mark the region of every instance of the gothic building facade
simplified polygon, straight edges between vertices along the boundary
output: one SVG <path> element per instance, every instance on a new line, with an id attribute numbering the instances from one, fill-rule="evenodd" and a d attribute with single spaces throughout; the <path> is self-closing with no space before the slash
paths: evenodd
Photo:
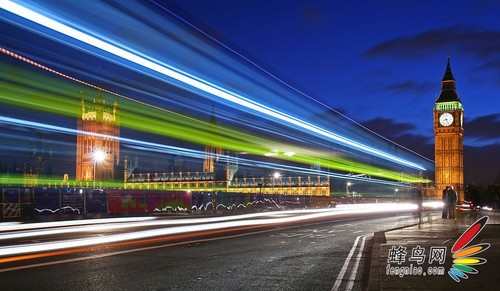
<path id="1" fill-rule="evenodd" d="M 94 99 L 92 104 L 87 105 L 84 98 L 81 99 L 81 113 L 77 122 L 77 141 L 76 164 L 76 180 L 89 182 L 94 181 L 112 181 L 115 177 L 115 166 L 119 165 L 120 157 L 120 144 L 119 140 L 120 134 L 120 128 L 118 106 L 118 99 L 116 98 L 112 107 L 106 107 L 106 101 L 99 90 L 98 97 Z"/>
<path id="2" fill-rule="evenodd" d="M 203 191 L 216 191 L 236 193 L 259 194 L 290 194 L 301 195 L 330 196 L 330 178 L 326 176 L 312 175 L 277 177 L 271 176 L 247 177 L 245 173 L 238 173 L 238 156 L 229 151 L 225 151 L 213 142 L 218 136 L 216 119 L 214 109 L 212 109 L 212 115 L 207 129 L 210 137 L 206 142 L 204 149 L 203 165 L 201 171 L 173 171 L 169 172 L 137 173 L 125 159 L 123 172 L 124 176 L 124 189 L 182 190 Z"/>

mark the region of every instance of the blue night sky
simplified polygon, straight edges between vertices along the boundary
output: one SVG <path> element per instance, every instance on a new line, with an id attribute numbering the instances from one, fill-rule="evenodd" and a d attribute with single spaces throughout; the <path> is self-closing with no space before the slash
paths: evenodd
<path id="1" fill-rule="evenodd" d="M 165 4 L 169 9 L 279 77 L 314 98 L 345 113 L 349 117 L 360 122 L 400 125 L 398 132 L 380 132 L 386 135 L 409 133 L 432 137 L 432 108 L 440 91 L 441 81 L 446 67 L 447 55 L 451 55 L 451 67 L 457 83 L 457 90 L 465 107 L 467 126 L 482 127 L 467 134 L 465 144 L 470 145 L 486 145 L 500 142 L 500 133 L 492 131 L 500 128 L 500 80 L 500 22 L 497 14 L 500 4 L 492 1 L 434 1 L 191 1 L 175 1 L 177 6 Z"/>
<path id="2" fill-rule="evenodd" d="M 165 7 L 253 61 L 291 85 L 373 130 L 428 157 L 433 159 L 433 106 L 439 92 L 449 53 L 459 96 L 465 108 L 465 134 L 464 138 L 466 170 L 471 169 L 482 165 L 497 175 L 500 151 L 500 21 L 498 14 L 500 3 L 492 1 L 231 1 L 181 1 L 165 1 Z"/>
<path id="3" fill-rule="evenodd" d="M 434 159 L 433 106 L 438 97 L 449 54 L 458 92 L 465 109 L 464 163 L 466 183 L 500 183 L 500 23 L 498 15 L 500 3 L 493 1 L 291 1 L 156 0 L 152 1 L 65 1 L 65 6 L 59 1 L 19 1 L 53 14 L 56 18 L 85 27 L 104 38 L 111 39 L 147 56 L 169 64 L 267 105 L 322 126 L 335 128 L 342 134 L 352 131 L 338 122 L 338 117 L 329 118 L 329 107 L 372 131 L 430 159 Z M 0 15 L 1 46 L 71 75 L 138 99 L 174 110 L 178 107 L 183 112 L 197 112 L 207 119 L 216 100 L 209 96 L 204 99 L 186 94 L 160 83 L 155 75 L 138 74 L 131 65 L 124 65 L 107 55 L 102 56 L 86 46 L 78 47 L 67 38 L 31 32 L 18 19 L 3 11 Z M 216 106 L 220 121 L 247 127 L 254 122 L 245 112 L 235 113 L 229 105 L 221 102 Z M 167 90 L 170 98 L 157 98 Z M 357 132 L 363 141 L 371 139 Z"/>

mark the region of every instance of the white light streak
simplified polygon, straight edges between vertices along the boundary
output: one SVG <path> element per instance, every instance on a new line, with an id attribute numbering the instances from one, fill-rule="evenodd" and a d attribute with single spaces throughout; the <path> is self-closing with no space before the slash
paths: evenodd
<path id="1" fill-rule="evenodd" d="M 35 243 L 0 247 L 0 257 L 20 255 L 30 253 L 59 250 L 73 248 L 93 246 L 135 240 L 174 235 L 193 232 L 206 231 L 238 227 L 242 227 L 288 223 L 309 220 L 319 218 L 334 217 L 345 214 L 376 214 L 409 211 L 416 209 L 416 205 L 410 204 L 381 203 L 379 204 L 370 204 L 342 207 L 345 209 L 315 209 L 305 210 L 283 211 L 264 213 L 258 213 L 225 217 L 221 217 L 198 219 L 159 220 L 144 222 L 136 222 L 136 223 L 150 226 L 153 224 L 161 225 L 162 223 L 171 225 L 185 223 L 194 223 L 190 225 L 171 227 L 164 227 L 155 229 L 102 236 L 67 240 Z M 118 226 L 111 226 L 107 225 L 97 226 L 90 225 L 85 227 L 89 231 L 112 229 L 117 229 L 121 227 Z M 44 234 L 58 234 L 58 232 L 51 233 L 52 230 L 41 230 L 30 233 L 35 237 Z M 122 228 L 126 228 L 131 227 L 130 224 L 120 224 Z M 289 215 L 296 214 L 301 214 L 292 216 L 282 217 L 287 214 Z M 267 217 L 269 218 L 251 219 L 258 217 Z M 67 233 L 67 230 L 63 229 L 61 233 Z M 81 232 L 83 227 L 75 231 Z"/>
<path id="2" fill-rule="evenodd" d="M 443 208 L 444 204 L 442 201 L 424 201 L 422 204 L 423 207 L 438 209 L 439 208 Z"/>
<path id="3" fill-rule="evenodd" d="M 77 220 L 54 222 L 32 223 L 27 224 L 15 223 L 0 223 L 0 232 L 13 231 L 17 231 L 33 229 L 40 229 L 58 227 L 75 226 L 96 224 L 111 223 L 122 223 L 127 222 L 146 221 L 155 220 L 155 217 L 130 217 L 126 218 L 109 218 L 103 219 L 81 220 Z M 0 240 L 3 239 L 3 233 L 1 237 L 0 235 Z"/>
<path id="4" fill-rule="evenodd" d="M 298 127 L 312 132 L 355 149 L 416 169 L 425 170 L 422 166 L 387 153 L 334 133 L 312 124 L 249 99 L 205 81 L 160 62 L 155 62 L 135 54 L 56 21 L 16 3 L 9 1 L 0 1 L 0 8 L 43 26 L 112 54 L 176 80 L 200 90 L 236 104 L 277 119 Z"/>
<path id="5" fill-rule="evenodd" d="M 79 134 L 100 137 L 115 140 L 119 140 L 121 144 L 138 145 L 130 147 L 145 150 L 158 151 L 167 153 L 184 155 L 196 158 L 204 158 L 205 152 L 201 151 L 155 143 L 122 137 L 111 136 L 98 133 L 83 131 L 47 124 L 25 120 L 2 116 L 0 116 L 0 123 L 22 126 L 37 129 L 43 129 L 53 132 L 57 132 L 74 135 Z M 272 169 L 287 171 L 289 170 L 299 172 L 333 177 L 343 179 L 348 179 L 388 185 L 401 186 L 401 184 L 385 180 L 381 180 L 374 178 L 362 177 L 358 175 L 340 174 L 329 172 L 279 164 L 246 159 L 240 157 L 235 161 L 242 165 L 246 164 L 253 166 L 257 165 L 261 167 Z M 234 157 L 224 156 L 227 159 L 234 159 Z"/>

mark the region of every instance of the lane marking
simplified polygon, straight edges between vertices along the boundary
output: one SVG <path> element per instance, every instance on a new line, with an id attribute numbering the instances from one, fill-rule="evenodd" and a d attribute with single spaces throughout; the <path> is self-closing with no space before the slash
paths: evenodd
<path id="1" fill-rule="evenodd" d="M 355 281 L 358 270 L 359 265 L 362 255 L 363 252 L 366 239 L 366 236 L 363 236 L 362 240 L 356 259 L 355 263 L 353 267 L 352 272 L 347 285 L 346 290 L 352 290 L 354 285 L 354 281 Z"/>
<path id="2" fill-rule="evenodd" d="M 343 278 L 351 259 L 356 249 L 361 236 L 357 236 L 353 245 L 345 261 L 343 266 L 340 271 L 338 276 L 331 290 L 333 291 L 335 290 L 339 290 L 340 285 L 341 285 Z"/>
<path id="3" fill-rule="evenodd" d="M 363 253 L 366 240 L 369 235 L 367 234 L 361 236 L 357 236 L 355 241 L 338 276 L 331 290 L 339 290 L 343 280 L 344 280 L 344 276 L 352 258 L 354 258 L 354 252 L 358 249 L 357 253 L 355 258 L 353 267 L 346 286 L 345 290 L 352 290 L 354 286 L 354 282 L 356 278 L 360 262 L 362 257 L 362 253 Z M 359 249 L 357 248 L 361 237 L 361 242 Z"/>

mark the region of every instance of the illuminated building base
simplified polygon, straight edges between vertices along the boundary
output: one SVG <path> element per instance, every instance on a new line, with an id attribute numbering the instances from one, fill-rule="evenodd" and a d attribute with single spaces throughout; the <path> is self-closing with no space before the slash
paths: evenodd
<path id="1" fill-rule="evenodd" d="M 322 196 L 330 196 L 330 181 L 329 177 L 319 176 L 293 177 L 267 178 L 263 177 L 257 178 L 235 178 L 231 181 L 215 179 L 214 173 L 196 172 L 172 172 L 168 173 L 158 173 L 132 174 L 129 178 L 124 180 L 124 189 L 176 190 L 207 191 L 219 191 L 235 193 L 262 194 L 268 194 Z"/>

